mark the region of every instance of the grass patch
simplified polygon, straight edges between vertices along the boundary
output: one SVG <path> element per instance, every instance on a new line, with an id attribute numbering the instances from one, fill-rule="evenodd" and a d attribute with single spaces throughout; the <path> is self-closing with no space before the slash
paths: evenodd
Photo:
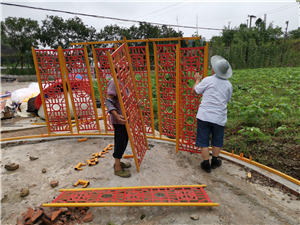
<path id="1" fill-rule="evenodd" d="M 253 160 L 278 170 L 294 177 L 300 180 L 300 145 L 299 133 L 300 127 L 300 67 L 289 67 L 287 68 L 269 68 L 257 69 L 237 70 L 233 71 L 233 75 L 230 81 L 233 86 L 233 91 L 232 100 L 228 105 L 228 121 L 226 125 L 225 135 L 224 150 L 230 152 L 234 150 L 236 154 L 243 153 L 247 158 L 251 155 Z"/>

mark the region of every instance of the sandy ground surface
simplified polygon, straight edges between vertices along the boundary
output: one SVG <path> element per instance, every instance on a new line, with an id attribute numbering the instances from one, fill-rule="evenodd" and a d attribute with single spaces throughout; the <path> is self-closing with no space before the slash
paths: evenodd
<path id="1" fill-rule="evenodd" d="M 210 175 L 200 170 L 201 155 L 184 152 L 175 153 L 175 145 L 148 140 L 154 147 L 147 152 L 140 168 L 140 172 L 137 172 L 133 159 L 124 159 L 124 162 L 131 162 L 132 166 L 130 170 L 133 175 L 129 178 L 121 178 L 114 175 L 112 166 L 114 161 L 111 151 L 94 166 L 85 166 L 81 172 L 73 169 L 79 163 L 91 158 L 92 154 L 101 150 L 109 144 L 113 144 L 113 138 L 103 137 L 95 137 L 79 143 L 76 138 L 56 140 L 24 145 L 10 146 L 1 149 L 1 224 L 16 224 L 17 218 L 30 207 L 37 207 L 44 203 L 49 203 L 60 194 L 59 189 L 70 189 L 79 179 L 91 181 L 88 188 L 113 187 L 150 186 L 175 185 L 186 185 L 203 184 L 208 185 L 205 189 L 212 202 L 220 204 L 215 207 L 94 207 L 89 209 L 95 217 L 91 224 L 214 224 L 300 224 L 300 204 L 299 197 L 286 193 L 281 188 L 265 186 L 250 182 L 246 178 L 247 174 L 244 169 L 225 160 L 220 168 L 213 170 Z M 21 165 L 16 171 L 7 171 L 3 166 L 11 162 Z M 25 197 L 20 197 L 21 188 L 29 188 L 29 195 Z M 53 189 L 49 184 L 54 180 L 59 181 L 59 185 Z M 8 90 L 12 90 L 8 83 L 0 85 Z M 199 220 L 192 220 L 190 215 L 199 215 Z M 39 158 L 31 162 L 29 156 L 36 156 Z M 42 168 L 46 168 L 47 172 L 42 174 Z M 27 130 L 29 136 L 34 130 Z M 82 185 L 75 188 L 81 189 Z M 23 86 L 27 87 L 31 82 Z M 20 89 L 23 84 L 19 84 Z"/>

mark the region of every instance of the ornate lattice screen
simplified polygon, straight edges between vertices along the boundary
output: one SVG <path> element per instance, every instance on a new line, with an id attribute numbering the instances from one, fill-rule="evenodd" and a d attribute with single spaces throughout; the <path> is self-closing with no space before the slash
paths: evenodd
<path id="1" fill-rule="evenodd" d="M 153 110 L 152 101 L 151 75 L 150 70 L 148 65 L 149 63 L 147 51 L 146 46 L 141 46 L 137 47 L 129 47 L 129 52 L 131 59 L 133 67 L 133 71 L 139 99 L 144 103 L 141 108 L 143 120 L 145 125 L 145 129 L 147 134 L 152 134 L 154 137 L 154 123 L 152 115 Z"/>
<path id="2" fill-rule="evenodd" d="M 63 53 L 67 75 L 68 86 L 70 86 L 69 91 L 71 94 L 71 99 L 73 107 L 75 118 L 77 122 L 77 127 L 79 131 L 88 130 L 100 130 L 97 112 L 97 110 L 92 87 L 92 80 L 90 72 L 89 62 L 87 56 L 86 50 L 83 48 L 79 48 L 77 49 L 64 49 Z"/>
<path id="3" fill-rule="evenodd" d="M 46 111 L 45 118 L 49 125 L 48 128 L 51 129 L 47 132 L 70 131 L 71 127 L 69 122 L 68 124 L 68 112 L 67 108 L 68 102 L 65 79 L 62 78 L 64 77 L 62 68 L 60 65 L 59 58 L 59 54 L 57 50 L 36 50 L 32 48 L 33 56 L 36 66 L 37 74 L 40 85 L 42 102 L 44 102 Z"/>
<path id="4" fill-rule="evenodd" d="M 107 85 L 110 79 L 112 79 L 109 62 L 107 57 L 106 52 L 107 51 L 111 53 L 116 49 L 113 48 L 95 48 L 94 51 L 94 56 L 95 68 L 96 68 L 98 72 L 96 72 L 97 76 L 99 91 L 100 98 L 102 106 L 103 105 L 105 105 L 105 101 L 107 94 Z M 106 107 L 102 107 L 104 117 L 103 117 L 107 132 L 108 131 L 113 131 L 114 129 L 110 121 L 108 116 L 109 114 Z"/>
<path id="5" fill-rule="evenodd" d="M 157 65 L 156 76 L 157 101 L 160 124 L 160 135 L 165 135 L 172 138 L 176 138 L 176 46 L 178 45 L 172 44 L 167 45 L 154 45 L 156 65 Z"/>
<path id="6" fill-rule="evenodd" d="M 200 152 L 200 148 L 195 147 L 195 143 L 197 132 L 197 121 L 196 116 L 200 102 L 200 97 L 190 94 L 195 83 L 194 75 L 198 72 L 203 76 L 204 66 L 204 47 L 198 47 L 196 48 L 180 48 L 180 74 L 178 92 L 179 90 L 179 102 L 178 106 L 179 114 L 179 140 L 177 140 L 179 143 L 179 150 L 193 152 Z"/>
<path id="7" fill-rule="evenodd" d="M 69 207 L 90 206 L 88 207 L 97 206 L 218 206 L 218 203 L 212 203 L 212 202 L 204 190 L 205 185 L 183 185 L 181 186 L 162 186 L 140 187 L 107 188 L 100 188 L 81 190 L 68 189 L 62 190 L 62 193 L 51 203 L 42 205 L 45 207 Z"/>
<path id="8" fill-rule="evenodd" d="M 107 52 L 111 70 L 116 87 L 117 92 L 124 118 L 127 120 L 126 126 L 133 153 L 138 171 L 147 149 L 148 149 L 148 145 L 141 112 L 137 104 L 138 102 L 137 92 L 133 75 L 131 62 L 129 54 L 127 45 L 123 44 L 116 50 L 111 54 Z"/>

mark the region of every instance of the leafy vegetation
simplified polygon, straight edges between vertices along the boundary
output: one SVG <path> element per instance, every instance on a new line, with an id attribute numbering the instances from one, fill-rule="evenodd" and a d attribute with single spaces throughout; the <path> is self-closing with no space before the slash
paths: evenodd
<path id="1" fill-rule="evenodd" d="M 247 24 L 242 24 L 238 27 L 230 29 L 224 27 L 221 36 L 212 37 L 210 44 L 212 55 L 220 55 L 227 59 L 234 69 L 259 68 L 266 68 L 284 66 L 299 66 L 300 62 L 299 39 L 298 30 L 291 31 L 288 33 L 283 33 L 280 27 L 274 27 L 272 23 L 267 26 L 259 17 L 255 23 L 255 27 L 247 27 Z"/>
<path id="2" fill-rule="evenodd" d="M 224 150 L 229 151 L 234 150 L 236 154 L 243 153 L 246 158 L 251 155 L 253 160 L 269 166 L 294 177 L 300 180 L 300 162 L 300 132 L 300 67 L 289 67 L 287 68 L 272 68 L 236 70 L 230 80 L 233 85 L 233 91 L 232 100 L 228 105 L 228 121 L 225 130 L 225 135 Z"/>

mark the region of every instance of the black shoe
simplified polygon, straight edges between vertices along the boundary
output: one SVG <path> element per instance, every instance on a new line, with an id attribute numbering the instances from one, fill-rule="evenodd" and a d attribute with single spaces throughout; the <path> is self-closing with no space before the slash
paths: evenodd
<path id="1" fill-rule="evenodd" d="M 210 173 L 211 173 L 211 168 L 209 162 L 208 164 L 203 162 L 199 165 L 201 165 L 201 167 L 205 172 Z"/>
<path id="2" fill-rule="evenodd" d="M 222 164 L 222 163 L 221 159 L 216 159 L 218 160 L 212 160 L 211 163 L 211 169 L 214 169 L 221 166 Z"/>

